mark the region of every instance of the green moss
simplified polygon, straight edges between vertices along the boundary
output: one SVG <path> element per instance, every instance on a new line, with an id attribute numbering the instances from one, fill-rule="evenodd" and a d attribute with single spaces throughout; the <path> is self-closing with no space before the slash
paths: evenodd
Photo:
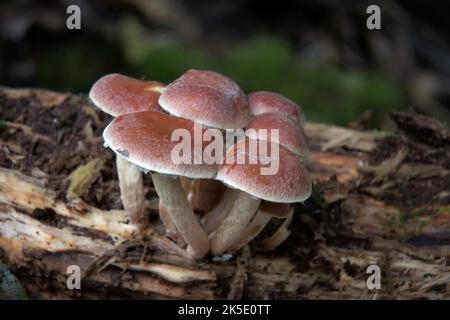
<path id="1" fill-rule="evenodd" d="M 126 51 L 135 52 L 124 56 L 133 57 L 131 62 L 135 67 L 135 73 L 150 79 L 155 79 L 165 82 L 171 81 L 190 68 L 215 70 L 233 78 L 247 92 L 262 90 L 267 90 L 280 93 L 298 103 L 305 111 L 309 120 L 339 124 L 344 125 L 355 119 L 367 109 L 373 109 L 375 121 L 379 121 L 384 113 L 390 110 L 401 108 L 402 102 L 402 95 L 398 87 L 384 75 L 380 73 L 352 70 L 344 70 L 332 64 L 316 64 L 309 61 L 300 60 L 293 49 L 283 40 L 272 37 L 259 37 L 249 41 L 235 45 L 217 54 L 213 54 L 191 47 L 165 41 L 153 42 L 146 47 L 136 40 L 128 40 Z M 139 48 L 133 50 L 133 43 L 139 43 Z M 136 30 L 133 36 L 128 39 L 136 38 Z"/>

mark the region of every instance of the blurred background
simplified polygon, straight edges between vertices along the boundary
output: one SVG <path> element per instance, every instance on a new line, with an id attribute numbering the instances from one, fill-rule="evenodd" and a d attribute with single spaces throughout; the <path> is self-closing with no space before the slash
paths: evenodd
<path id="1" fill-rule="evenodd" d="M 232 0 L 89 0 L 79 1 L 49 0 L 43 1 L 18 0 L 0 2 L 0 85 L 19 87 L 43 87 L 54 90 L 87 93 L 91 85 L 104 74 L 118 72 L 144 79 L 170 82 L 190 68 L 208 69 L 220 72 L 236 80 L 245 91 L 268 90 L 278 92 L 295 101 L 305 110 L 308 120 L 339 124 L 356 128 L 383 129 L 390 125 L 385 114 L 392 110 L 414 110 L 450 124 L 450 23 L 445 6 L 439 2 L 407 0 L 401 1 L 378 1 L 294 0 L 284 1 Z M 81 8 L 81 30 L 67 30 L 66 25 L 66 7 L 75 3 Z M 367 6 L 377 4 L 381 9 L 381 30 L 367 30 Z"/>

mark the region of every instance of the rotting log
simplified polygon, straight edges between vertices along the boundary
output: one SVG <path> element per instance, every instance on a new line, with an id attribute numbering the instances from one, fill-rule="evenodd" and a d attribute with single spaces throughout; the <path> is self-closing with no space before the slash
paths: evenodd
<path id="1" fill-rule="evenodd" d="M 288 240 L 273 252 L 265 252 L 259 243 L 273 231 L 276 225 L 229 261 L 219 261 L 210 257 L 196 262 L 161 232 L 157 217 L 158 203 L 150 180 L 146 178 L 147 208 L 152 217 L 152 227 L 141 236 L 121 211 L 112 153 L 102 147 L 101 132 L 109 119 L 94 108 L 85 96 L 57 93 L 44 90 L 0 88 L 0 260 L 7 264 L 33 298 L 150 298 L 205 299 L 225 298 L 310 299 L 367 299 L 450 298 L 450 141 L 448 129 L 431 120 L 408 113 L 397 113 L 392 116 L 399 129 L 394 133 L 364 132 L 328 125 L 308 123 L 305 127 L 311 149 L 309 168 L 314 181 L 314 192 L 310 200 L 296 206 Z M 71 265 L 78 265 L 83 273 L 82 290 L 68 290 L 66 269 Z M 367 267 L 373 263 L 381 267 L 381 290 L 369 290 L 366 285 Z"/>

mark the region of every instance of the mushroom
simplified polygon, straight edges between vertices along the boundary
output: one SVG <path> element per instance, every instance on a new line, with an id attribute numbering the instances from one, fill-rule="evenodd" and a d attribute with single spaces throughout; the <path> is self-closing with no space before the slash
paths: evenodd
<path id="1" fill-rule="evenodd" d="M 260 211 L 269 215 L 275 218 L 282 219 L 286 219 L 293 210 L 290 204 L 288 203 L 277 203 L 263 200 L 260 205 L 260 206 L 257 211 Z"/>
<path id="2" fill-rule="evenodd" d="M 293 218 L 293 212 L 291 212 L 286 218 L 279 228 L 270 236 L 262 241 L 258 244 L 266 251 L 271 251 L 275 249 L 288 238 L 291 232 L 288 228 Z"/>
<path id="3" fill-rule="evenodd" d="M 231 129 L 242 128 L 246 126 L 250 120 L 249 113 L 249 109 L 245 94 L 235 82 L 228 78 L 216 72 L 191 69 L 173 82 L 169 84 L 159 98 L 159 103 L 162 108 L 173 115 L 198 122 L 210 127 L 225 129 Z"/>
<path id="4" fill-rule="evenodd" d="M 159 201 L 159 207 L 158 209 L 160 218 L 163 223 L 165 229 L 166 235 L 179 245 L 181 247 L 185 247 L 186 243 L 181 235 L 178 231 L 176 226 L 172 220 L 170 216 L 161 199 Z"/>
<path id="5" fill-rule="evenodd" d="M 162 111 L 158 104 L 160 93 L 164 86 L 162 83 L 151 81 L 144 81 L 118 74 L 109 74 L 99 79 L 93 86 L 90 91 L 89 96 L 93 103 L 103 111 L 108 114 L 114 117 L 124 114 L 132 113 L 142 111 Z M 125 159 L 126 155 L 116 156 L 116 163 L 123 207 L 127 215 L 132 222 L 138 224 L 145 225 L 148 219 L 145 215 L 144 187 L 142 173 L 136 166 Z"/>
<path id="6" fill-rule="evenodd" d="M 116 73 L 103 76 L 93 86 L 90 91 L 89 96 L 96 106 L 105 112 L 115 117 L 123 114 L 144 111 L 161 111 L 158 102 L 161 92 L 166 87 L 162 83 L 154 81 L 143 81 Z"/>
<path id="7" fill-rule="evenodd" d="M 203 215 L 213 209 L 219 202 L 226 188 L 226 186 L 222 183 L 220 181 L 208 179 L 191 179 L 184 177 L 180 177 L 181 183 L 183 187 L 187 194 L 187 198 L 192 207 L 195 212 Z"/>
<path id="8" fill-rule="evenodd" d="M 265 165 L 259 155 L 251 152 L 250 143 L 260 144 L 264 142 L 247 138 L 239 141 L 227 150 L 225 163 L 220 166 L 216 178 L 231 187 L 241 190 L 230 212 L 210 238 L 211 250 L 214 255 L 220 255 L 231 248 L 239 240 L 260 204 L 261 199 L 274 202 L 285 203 L 301 202 L 307 199 L 311 193 L 311 179 L 306 169 L 301 162 L 298 156 L 280 145 L 272 144 L 272 148 L 279 147 L 278 170 L 272 175 L 262 175 L 261 170 Z M 245 159 L 244 163 L 236 163 L 236 156 Z"/>
<path id="9" fill-rule="evenodd" d="M 230 212 L 239 194 L 239 190 L 232 188 L 227 188 L 220 199 L 219 203 L 211 210 L 204 215 L 202 221 L 203 226 L 208 234 L 210 234 L 217 229 L 220 224 L 226 217 Z"/>
<path id="10" fill-rule="evenodd" d="M 234 81 L 216 72 L 191 69 L 167 86 L 166 90 L 162 93 L 159 102 L 160 106 L 165 110 L 171 114 L 198 122 L 210 127 L 222 129 L 229 129 L 244 128 L 248 123 L 250 119 L 249 107 L 245 94 Z M 205 214 L 203 219 L 203 223 L 207 231 L 213 231 L 229 211 L 238 193 L 231 190 L 226 190 L 217 206 Z"/>
<path id="11" fill-rule="evenodd" d="M 260 91 L 249 94 L 248 99 L 251 114 L 255 116 L 266 113 L 275 113 L 284 115 L 290 118 L 298 124 L 303 125 L 305 124 L 305 118 L 304 114 L 302 110 L 297 104 L 283 96 L 279 94 L 271 92 Z"/>
<path id="12" fill-rule="evenodd" d="M 287 117 L 293 113 L 286 113 L 280 112 L 280 106 L 287 106 L 284 110 L 288 110 L 293 104 L 286 103 L 282 104 L 284 97 L 277 95 L 275 97 L 281 97 L 277 109 L 278 113 L 262 113 L 253 118 L 247 129 L 252 129 L 246 131 L 247 137 L 261 141 L 273 142 L 278 143 L 293 153 L 299 156 L 300 160 L 306 162 L 309 152 L 304 131 L 302 125 Z M 264 202 L 259 208 L 254 218 L 243 233 L 239 242 L 233 249 L 236 250 L 252 240 L 260 233 L 273 216 L 282 213 L 282 218 L 286 218 L 292 211 L 288 205 L 279 203 Z M 278 136 L 275 140 L 272 134 L 273 129 L 277 130 Z M 250 107 L 254 106 L 255 98 L 250 102 Z M 265 135 L 261 135 L 261 129 L 267 130 Z M 304 115 L 301 120 L 304 121 Z M 269 95 L 266 92 L 265 96 Z"/>
<path id="13" fill-rule="evenodd" d="M 300 119 L 301 112 L 296 112 L 299 107 L 292 105 L 294 104 L 280 95 L 269 93 L 258 93 L 253 95 L 253 99 L 250 99 L 250 108 L 259 111 L 270 111 L 270 113 L 261 113 L 254 117 L 249 124 L 245 133 L 247 137 L 251 139 L 278 143 L 286 148 L 293 153 L 299 156 L 301 161 L 306 161 L 309 153 L 303 126 L 295 120 L 304 119 L 303 115 Z M 203 225 L 208 233 L 213 232 L 224 218 L 228 215 L 232 205 L 229 201 L 234 201 L 236 198 L 236 191 L 232 199 L 233 193 L 229 191 L 227 199 L 224 195 L 224 203 L 205 215 L 203 219 Z M 267 105 L 275 99 L 267 100 L 260 101 L 262 97 L 273 96 L 277 99 L 276 106 L 271 108 Z M 270 129 L 278 130 L 278 136 L 275 141 Z M 266 129 L 266 135 L 262 135 L 261 129 Z M 288 115 L 298 115 L 298 118 L 293 117 L 289 118 Z M 259 109 L 255 107 L 255 103 L 260 107 L 265 109 Z"/>
<path id="14" fill-rule="evenodd" d="M 246 131 L 246 136 L 251 139 L 255 139 L 263 141 L 273 141 L 283 146 L 293 153 L 299 155 L 302 161 L 306 161 L 309 151 L 304 130 L 302 126 L 286 116 L 287 115 L 276 113 L 262 113 L 264 114 L 257 115 L 250 123 Z M 277 140 L 275 141 L 273 136 L 271 130 L 277 130 L 278 134 Z M 260 129 L 265 129 L 267 133 L 265 136 L 260 133 L 264 132 Z"/>
<path id="15" fill-rule="evenodd" d="M 236 243 L 230 247 L 229 251 L 236 251 L 244 246 L 258 236 L 259 234 L 269 222 L 273 218 L 285 219 L 289 217 L 293 212 L 292 208 L 289 204 L 283 203 L 277 203 L 266 201 L 262 201 L 255 215 L 242 234 L 240 239 Z"/>
<path id="16" fill-rule="evenodd" d="M 186 193 L 187 199 L 195 213 L 204 214 L 217 206 L 222 197 L 224 190 L 227 189 L 224 184 L 216 180 L 206 179 L 192 179 L 182 176 L 181 175 L 180 181 L 184 190 Z M 159 202 L 159 211 L 160 217 L 166 229 L 167 235 L 175 241 L 181 246 L 185 246 L 185 243 L 181 237 L 161 201 Z"/>
<path id="17" fill-rule="evenodd" d="M 143 169 L 151 171 L 151 174 L 155 188 L 177 230 L 188 245 L 188 252 L 196 258 L 204 257 L 209 252 L 209 244 L 207 235 L 200 225 L 187 199 L 178 176 L 185 176 L 191 178 L 213 178 L 217 171 L 217 164 L 194 164 L 192 160 L 189 164 L 173 162 L 172 151 L 178 143 L 170 138 L 176 129 L 188 130 L 190 138 L 191 154 L 196 158 L 196 150 L 194 146 L 194 121 L 171 116 L 160 112 L 149 111 L 122 115 L 113 120 L 104 131 L 103 136 L 109 147 L 126 158 L 131 162 Z M 202 144 L 202 152 L 206 144 Z"/>

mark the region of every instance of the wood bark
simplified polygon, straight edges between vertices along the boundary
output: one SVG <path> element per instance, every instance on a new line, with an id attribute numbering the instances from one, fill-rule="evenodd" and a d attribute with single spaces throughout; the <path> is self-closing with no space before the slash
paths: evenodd
<path id="1" fill-rule="evenodd" d="M 306 130 L 311 151 L 308 167 L 314 180 L 314 191 L 310 200 L 296 206 L 288 239 L 274 251 L 266 252 L 259 238 L 236 254 L 236 259 L 221 261 L 210 256 L 197 262 L 161 232 L 157 220 L 158 201 L 148 180 L 146 208 L 154 218 L 152 227 L 142 236 L 127 220 L 123 210 L 97 207 L 91 204 L 89 196 L 102 182 L 97 178 L 106 165 L 110 151 L 103 148 L 99 157 L 104 165 L 91 166 L 77 180 L 69 173 L 55 176 L 33 157 L 25 167 L 20 164 L 37 144 L 63 144 L 65 141 L 54 141 L 52 133 L 38 130 L 24 118 L 2 120 L 9 133 L 1 136 L 0 143 L 4 166 L 0 168 L 0 259 L 14 272 L 33 298 L 146 298 L 197 299 L 237 298 L 252 299 L 361 299 L 404 299 L 415 298 L 450 299 L 450 232 L 449 185 L 450 175 L 448 130 L 428 119 L 400 113 L 393 116 L 400 130 L 393 133 L 363 132 L 330 125 L 307 123 Z M 38 108 L 55 110 L 55 121 L 58 121 L 58 108 L 69 106 L 87 115 L 98 128 L 97 132 L 87 129 L 81 142 L 85 148 L 102 143 L 99 133 L 107 122 L 85 97 L 40 90 L 0 88 L 0 111 L 3 116 L 12 108 Z M 69 265 L 78 265 L 83 273 L 82 290 L 69 290 L 66 285 Z M 381 267 L 381 290 L 368 290 L 366 268 L 373 263 Z M 67 194 L 80 180 L 89 181 L 82 192 Z M 433 196 L 423 200 L 419 194 L 432 192 Z M 17 144 L 18 135 L 31 144 Z M 81 166 L 95 160 L 81 158 Z M 61 181 L 68 181 L 69 187 L 65 186 Z"/>

